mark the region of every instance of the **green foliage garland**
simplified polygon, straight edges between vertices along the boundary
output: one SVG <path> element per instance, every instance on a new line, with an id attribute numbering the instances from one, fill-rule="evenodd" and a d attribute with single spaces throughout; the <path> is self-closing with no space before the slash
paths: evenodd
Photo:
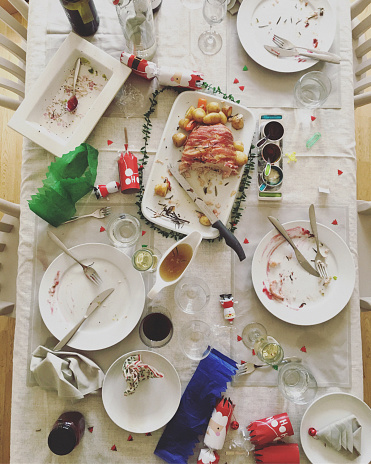
<path id="1" fill-rule="evenodd" d="M 138 213 L 148 226 L 156 230 L 162 235 L 168 238 L 175 238 L 177 241 L 185 235 L 173 230 L 168 230 L 158 226 L 145 218 L 141 210 L 141 206 L 145 188 L 144 189 L 143 175 L 144 169 L 148 162 L 149 156 L 147 151 L 152 129 L 151 117 L 155 110 L 158 102 L 158 96 L 166 90 L 174 91 L 178 94 L 185 90 L 177 87 L 165 86 L 159 90 L 155 90 L 150 98 L 150 106 L 148 110 L 144 115 L 144 122 L 142 130 L 144 145 L 140 150 L 142 155 L 138 172 L 139 173 L 140 189 L 137 195 L 137 200 L 135 204 L 138 206 Z M 251 152 L 255 148 L 252 144 L 249 151 L 249 158 L 247 163 L 244 168 L 239 188 L 231 213 L 230 229 L 233 233 L 235 231 L 242 214 L 243 208 L 242 204 L 246 197 L 246 191 L 251 182 L 251 178 L 250 172 L 254 170 L 254 162 L 255 154 Z M 219 87 L 213 87 L 206 83 L 203 83 L 203 89 L 214 94 L 220 94 L 224 99 L 239 103 L 239 100 L 235 101 L 233 96 L 224 94 Z"/>

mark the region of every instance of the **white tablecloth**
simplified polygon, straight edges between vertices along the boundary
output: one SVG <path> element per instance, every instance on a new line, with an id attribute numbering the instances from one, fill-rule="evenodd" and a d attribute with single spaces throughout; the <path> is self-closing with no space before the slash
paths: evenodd
<path id="1" fill-rule="evenodd" d="M 99 393 L 72 404 L 57 397 L 56 393 L 27 385 L 29 356 L 38 338 L 42 341 L 47 332 L 37 313 L 38 282 L 42 271 L 59 252 L 44 245 L 41 238 L 47 226 L 28 209 L 27 201 L 40 185 L 53 156 L 30 141 L 25 140 L 22 167 L 21 218 L 16 332 L 15 336 L 12 410 L 11 463 L 98 462 L 158 463 L 163 462 L 152 454 L 163 430 L 153 432 L 151 436 L 133 434 L 133 441 L 128 441 L 129 433 L 116 426 L 105 413 Z M 314 111 L 292 108 L 291 90 L 286 87 L 283 76 L 270 75 L 269 85 L 279 90 L 281 84 L 286 103 L 267 109 L 269 103 L 264 100 L 264 81 L 259 90 L 254 73 L 244 75 L 248 86 L 250 78 L 262 107 L 253 109 L 257 119 L 261 113 L 283 113 L 285 124 L 284 153 L 296 152 L 298 162 L 289 164 L 284 160 L 285 178 L 282 203 L 269 204 L 277 217 L 295 207 L 301 216 L 294 219 L 306 219 L 308 205 L 313 202 L 320 209 L 322 218 L 326 219 L 326 213 L 342 206 L 343 232 L 356 263 L 356 168 L 353 109 L 352 61 L 349 4 L 348 0 L 338 0 L 339 23 L 338 48 L 343 60 L 338 70 L 340 77 L 341 108 L 333 107 Z M 225 92 L 234 94 L 228 62 L 239 63 L 249 59 L 240 47 L 228 52 L 226 45 L 215 57 L 205 58 L 197 48 L 197 36 L 205 27 L 200 11 L 193 12 L 182 7 L 179 0 L 164 0 L 156 19 L 159 46 L 155 59 L 159 64 L 174 65 L 181 62 L 183 67 L 190 67 L 204 71 L 208 83 L 220 86 Z M 28 34 L 27 83 L 28 91 L 69 30 L 61 8 L 55 0 L 31 0 Z M 114 171 L 118 149 L 124 144 L 123 125 L 127 127 L 132 139 L 132 150 L 138 152 L 142 144 L 141 134 L 144 110 L 149 106 L 144 97 L 136 109 L 127 114 L 117 101 L 100 121 L 87 141 L 99 150 L 101 163 L 98 168 L 97 183 L 106 182 L 108 174 Z M 243 427 L 250 421 L 287 411 L 291 419 L 295 434 L 289 441 L 300 443 L 299 433 L 300 421 L 306 407 L 294 405 L 285 400 L 274 386 L 244 386 L 228 388 L 228 394 L 236 404 L 235 416 Z M 211 286 L 211 298 L 207 313 L 202 317 L 218 325 L 224 325 L 219 299 L 221 293 L 232 291 L 232 253 L 223 242 L 203 242 L 189 274 L 204 276 Z M 350 347 L 346 387 L 332 386 L 320 387 L 318 397 L 329 391 L 345 391 L 363 398 L 363 387 L 360 322 L 357 284 L 351 300 L 340 316 L 350 320 Z M 51 453 L 47 445 L 47 437 L 52 425 L 62 411 L 77 409 L 84 414 L 89 427 L 93 427 L 92 434 L 87 431 L 80 445 L 67 457 L 59 458 Z M 121 35 L 108 0 L 95 0 L 102 22 L 99 31 L 91 40 L 99 46 L 113 45 L 108 51 L 117 57 L 118 50 L 116 39 Z M 169 345 L 160 350 L 178 368 L 184 389 L 196 366 L 180 355 L 176 335 Z M 253 208 L 261 230 L 266 233 L 270 230 L 263 204 L 257 200 L 257 180 L 254 172 L 252 183 L 247 192 L 245 215 Z M 136 329 L 128 338 L 113 348 L 108 356 L 103 352 L 97 355 L 104 371 L 120 355 L 140 347 Z M 154 115 L 150 150 L 156 151 L 171 103 L 172 96 L 164 97 Z M 169 288 L 158 296 L 158 301 L 172 310 L 175 326 L 186 318 L 174 306 L 173 289 Z M 233 33 L 235 18 L 229 16 L 218 28 L 225 39 Z M 174 242 L 155 232 L 153 238 L 155 245 L 163 252 Z M 150 95 L 155 84 L 146 84 L 130 77 L 128 84 Z M 99 204 L 90 197 L 81 201 L 79 211 L 92 210 Z M 76 234 L 76 230 L 65 238 L 69 246 L 84 242 L 84 236 Z M 316 131 L 323 136 L 309 151 L 304 144 Z M 230 339 L 224 334 L 220 338 L 221 349 L 230 355 Z M 221 462 L 237 463 L 237 457 L 225 456 L 222 451 Z M 120 206 L 125 201 L 122 195 L 111 202 Z M 245 105 L 249 107 L 249 99 L 237 94 Z M 268 314 L 267 323 L 274 325 L 274 317 Z M 309 462 L 301 449 L 301 463 Z M 35 256 L 44 249 L 43 262 Z M 319 187 L 329 189 L 330 193 L 319 193 Z M 108 40 L 111 32 L 116 35 L 114 41 Z M 114 145 L 107 146 L 107 139 L 114 140 Z M 196 462 L 197 450 L 189 462 Z M 110 451 L 114 444 L 118 451 Z M 231 431 L 226 441 L 233 438 Z M 254 462 L 250 456 L 245 462 Z"/>

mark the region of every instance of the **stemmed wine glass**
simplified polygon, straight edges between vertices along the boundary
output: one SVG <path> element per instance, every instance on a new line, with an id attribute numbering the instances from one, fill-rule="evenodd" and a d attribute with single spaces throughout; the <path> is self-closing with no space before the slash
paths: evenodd
<path id="1" fill-rule="evenodd" d="M 226 14 L 227 8 L 227 0 L 204 0 L 203 9 L 203 16 L 210 26 L 210 30 L 203 32 L 199 37 L 198 44 L 200 49 L 204 54 L 209 55 L 214 55 L 221 49 L 222 45 L 222 38 L 219 33 L 212 30 L 212 26 L 221 22 L 224 18 Z"/>
<path id="2" fill-rule="evenodd" d="M 261 361 L 271 365 L 277 365 L 281 363 L 284 356 L 284 352 L 280 344 L 272 337 L 267 335 L 267 331 L 263 325 L 259 323 L 254 322 L 246 325 L 242 333 L 242 340 L 246 347 L 255 349 L 256 354 Z"/>

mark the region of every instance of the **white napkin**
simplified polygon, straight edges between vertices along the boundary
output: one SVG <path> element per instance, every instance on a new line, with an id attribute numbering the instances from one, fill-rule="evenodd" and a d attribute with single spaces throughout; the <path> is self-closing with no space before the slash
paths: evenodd
<path id="1" fill-rule="evenodd" d="M 237 13 L 239 9 L 240 5 L 240 3 L 243 1 L 241 0 L 229 0 L 228 2 L 227 9 L 229 13 L 233 15 Z"/>
<path id="2" fill-rule="evenodd" d="M 95 391 L 102 387 L 104 374 L 100 367 L 88 358 L 80 354 L 73 352 L 60 351 L 56 352 L 40 345 L 32 354 L 30 369 L 40 387 L 50 390 L 56 390 L 60 397 L 75 399 L 82 399 L 85 395 Z"/>

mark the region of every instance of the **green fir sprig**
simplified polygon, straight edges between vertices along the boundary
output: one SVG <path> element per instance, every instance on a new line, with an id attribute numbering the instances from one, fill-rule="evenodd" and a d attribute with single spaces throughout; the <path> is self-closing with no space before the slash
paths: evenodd
<path id="1" fill-rule="evenodd" d="M 151 117 L 155 110 L 158 103 L 158 96 L 167 90 L 174 91 L 178 94 L 187 89 L 177 87 L 165 86 L 159 90 L 155 90 L 150 98 L 150 106 L 148 110 L 144 115 L 144 122 L 142 130 L 144 145 L 140 150 L 142 155 L 138 171 L 140 184 L 140 190 L 137 194 L 137 200 L 135 204 L 138 206 L 138 214 L 150 228 L 154 229 L 166 238 L 175 238 L 177 241 L 185 235 L 173 230 L 165 229 L 151 222 L 142 214 L 141 206 L 145 189 L 143 179 L 144 169 L 148 163 L 149 156 L 147 150 L 151 135 L 152 128 Z M 246 198 L 246 192 L 251 182 L 251 177 L 250 172 L 254 170 L 255 163 L 254 162 L 255 155 L 251 151 L 255 148 L 252 144 L 249 151 L 249 159 L 244 168 L 238 192 L 231 212 L 230 229 L 233 233 L 235 231 L 242 214 L 243 208 L 242 204 Z M 201 85 L 203 89 L 213 94 L 217 94 L 221 95 L 223 99 L 233 101 L 231 102 L 240 103 L 240 100 L 235 100 L 233 96 L 223 93 L 220 87 L 213 87 L 205 82 Z"/>

